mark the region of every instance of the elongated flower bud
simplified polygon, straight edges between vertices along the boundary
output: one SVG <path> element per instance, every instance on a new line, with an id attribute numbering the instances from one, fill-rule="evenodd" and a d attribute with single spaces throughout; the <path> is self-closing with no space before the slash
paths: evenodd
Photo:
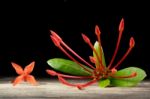
<path id="1" fill-rule="evenodd" d="M 60 45 L 60 41 L 56 38 L 54 36 L 50 35 L 50 36 L 52 40 L 55 45 L 55 46 L 59 47 Z"/>
<path id="2" fill-rule="evenodd" d="M 124 19 L 122 18 L 119 25 L 119 32 L 122 32 L 124 29 Z"/>
<path id="3" fill-rule="evenodd" d="M 100 29 L 97 24 L 95 27 L 95 33 L 98 37 L 101 33 Z"/>
<path id="4" fill-rule="evenodd" d="M 86 43 L 90 43 L 90 39 L 84 34 L 82 32 L 82 36 L 84 40 Z"/>
<path id="5" fill-rule="evenodd" d="M 96 58 L 95 58 L 91 56 L 89 56 L 90 61 L 95 64 L 96 62 Z"/>
<path id="6" fill-rule="evenodd" d="M 111 70 L 112 74 L 116 73 L 117 71 L 118 70 L 114 68 L 112 69 Z"/>
<path id="7" fill-rule="evenodd" d="M 55 71 L 51 70 L 46 70 L 47 73 L 52 76 L 56 76 L 57 74 Z"/>
<path id="8" fill-rule="evenodd" d="M 61 42 L 62 40 L 60 36 L 55 32 L 51 30 L 50 31 L 53 37 L 54 35 L 55 39 L 56 37 L 58 41 Z"/>
<path id="9" fill-rule="evenodd" d="M 135 42 L 133 37 L 131 37 L 130 40 L 129 45 L 130 47 L 134 47 L 135 46 Z"/>

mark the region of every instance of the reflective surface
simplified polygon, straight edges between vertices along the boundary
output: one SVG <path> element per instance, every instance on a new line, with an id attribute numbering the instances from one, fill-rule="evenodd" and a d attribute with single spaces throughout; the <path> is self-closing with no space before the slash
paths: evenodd
<path id="1" fill-rule="evenodd" d="M 15 86 L 16 87 L 12 86 L 11 81 L 14 78 L 2 78 L 0 82 L 0 98 L 5 98 L 5 99 L 9 98 L 14 99 L 36 99 L 43 99 L 47 98 L 58 99 L 76 99 L 74 98 L 83 99 L 123 99 L 150 99 L 150 81 L 145 81 L 141 82 L 138 86 L 135 87 L 125 88 L 114 87 L 100 88 L 95 84 L 86 88 L 83 90 L 78 90 L 77 88 L 71 87 L 66 86 L 58 82 L 58 80 L 54 79 L 47 78 L 45 79 L 37 79 L 39 83 L 39 85 L 35 86 L 33 86 L 25 82 L 22 83 Z M 70 80 L 70 82 L 85 82 L 77 80 L 79 81 Z"/>

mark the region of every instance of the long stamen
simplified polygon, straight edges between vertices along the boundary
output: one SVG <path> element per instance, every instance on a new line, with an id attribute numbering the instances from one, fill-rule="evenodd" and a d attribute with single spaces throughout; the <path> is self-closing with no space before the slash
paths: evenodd
<path id="1" fill-rule="evenodd" d="M 73 54 L 83 62 L 87 65 L 93 69 L 95 69 L 95 67 L 94 67 L 89 63 L 80 56 L 74 51 L 65 43 L 62 41 L 61 44 Z"/>
<path id="2" fill-rule="evenodd" d="M 121 64 L 131 51 L 135 44 L 134 38 L 132 37 L 131 36 L 129 44 L 129 48 L 122 58 L 120 60 L 113 68 L 116 68 Z"/>
<path id="3" fill-rule="evenodd" d="M 56 72 L 52 70 L 48 70 L 48 68 L 46 71 L 49 75 L 54 76 L 59 76 L 57 75 L 67 78 L 79 79 L 83 79 L 94 78 L 91 76 L 73 76 L 61 74 Z"/>
<path id="4" fill-rule="evenodd" d="M 88 82 L 84 84 L 74 84 L 70 83 L 67 81 L 62 77 L 58 75 L 58 78 L 60 82 L 66 85 L 76 87 L 81 90 L 83 87 L 86 87 L 90 85 L 95 83 L 96 81 L 97 83 L 97 80 L 93 80 Z"/>
<path id="5" fill-rule="evenodd" d="M 118 51 L 119 45 L 120 45 L 120 41 L 122 36 L 122 33 L 124 29 L 124 19 L 122 19 L 119 25 L 119 33 L 118 40 L 116 45 L 116 49 L 115 50 L 112 58 L 108 66 L 108 68 L 110 68 L 115 58 Z"/>
<path id="6" fill-rule="evenodd" d="M 95 67 L 94 67 L 89 63 L 86 61 L 74 51 L 64 42 L 63 41 L 54 31 L 50 31 L 53 37 L 57 39 L 56 43 L 57 42 L 59 42 L 67 49 L 73 54 L 80 59 L 80 60 L 93 69 L 95 69 Z"/>
<path id="7" fill-rule="evenodd" d="M 76 87 L 77 85 L 76 84 L 72 84 L 67 81 L 62 77 L 58 75 L 58 78 L 60 82 L 66 85 Z"/>
<path id="8" fill-rule="evenodd" d="M 79 84 L 77 85 L 78 89 L 81 89 L 79 90 L 83 89 L 83 88 L 93 84 L 97 82 L 97 80 L 93 80 L 91 81 L 90 81 L 84 84 Z"/>
<path id="9" fill-rule="evenodd" d="M 132 78 L 136 76 L 138 74 L 135 72 L 130 75 L 128 76 L 119 76 L 111 75 L 111 77 L 116 78 Z"/>
<path id="10" fill-rule="evenodd" d="M 52 36 L 50 36 L 54 44 L 61 50 L 72 60 L 78 64 L 85 70 L 91 73 L 92 73 L 92 72 L 83 66 L 74 58 L 66 51 L 65 50 L 62 46 L 61 48 L 60 42 L 56 36 L 50 35 Z"/>
<path id="11" fill-rule="evenodd" d="M 97 37 L 100 48 L 100 54 L 101 52 L 100 57 L 101 61 L 102 59 L 102 52 L 101 43 L 101 39 L 100 38 L 101 32 L 97 24 L 95 27 L 95 33 Z"/>
<path id="12" fill-rule="evenodd" d="M 74 58 L 67 52 L 66 53 L 65 49 L 60 46 L 57 48 L 61 48 L 59 49 L 61 50 L 72 60 L 78 64 L 85 70 L 91 73 L 93 72 L 89 70 L 83 66 Z"/>
<path id="13" fill-rule="evenodd" d="M 103 69 L 104 67 L 102 63 L 102 61 L 98 55 L 97 51 L 95 49 L 90 41 L 90 39 L 84 34 L 82 34 L 82 36 L 84 40 L 90 47 L 94 52 L 95 53 L 98 60 L 99 60 L 100 64 L 102 67 Z M 97 66 L 97 68 L 98 68 L 98 67 Z"/>

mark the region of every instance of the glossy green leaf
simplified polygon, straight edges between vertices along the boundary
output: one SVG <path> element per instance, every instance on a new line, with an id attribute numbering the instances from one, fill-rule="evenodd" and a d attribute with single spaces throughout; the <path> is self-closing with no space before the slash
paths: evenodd
<path id="1" fill-rule="evenodd" d="M 135 72 L 138 74 L 134 77 L 130 78 L 117 78 L 119 79 L 115 78 L 110 78 L 111 82 L 111 85 L 115 86 L 126 87 L 135 86 L 146 77 L 146 75 L 145 71 L 139 68 L 135 67 L 129 67 L 118 71 L 117 72 L 115 75 L 116 76 L 126 76 L 130 75 L 134 72 Z"/>
<path id="2" fill-rule="evenodd" d="M 94 45 L 94 47 L 98 54 L 101 59 L 100 55 L 101 57 L 101 53 L 102 55 L 102 62 L 105 67 L 106 65 L 104 54 L 102 47 L 103 46 L 99 46 L 99 44 L 97 40 Z M 97 58 L 95 53 L 94 52 L 93 50 L 93 55 L 96 59 L 96 65 L 99 66 L 100 64 Z M 100 51 L 100 47 L 102 49 L 102 53 Z"/>
<path id="3" fill-rule="evenodd" d="M 109 84 L 110 86 L 110 80 L 108 79 L 102 79 L 99 81 L 98 82 L 99 87 L 104 88 L 108 86 Z"/>
<path id="4" fill-rule="evenodd" d="M 52 58 L 54 59 L 49 59 L 47 62 L 51 67 L 58 71 L 70 74 L 74 75 L 87 76 L 92 75 L 90 73 L 86 71 L 76 63 L 70 60 L 58 58 Z M 84 67 L 92 71 L 93 70 L 83 65 Z"/>

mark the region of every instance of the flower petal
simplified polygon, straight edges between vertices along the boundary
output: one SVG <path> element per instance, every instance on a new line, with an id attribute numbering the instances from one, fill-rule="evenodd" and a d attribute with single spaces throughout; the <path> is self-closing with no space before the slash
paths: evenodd
<path id="1" fill-rule="evenodd" d="M 37 85 L 37 82 L 34 77 L 35 76 L 29 75 L 26 76 L 26 81 L 31 84 L 33 85 Z"/>
<path id="2" fill-rule="evenodd" d="M 13 62 L 11 63 L 13 67 L 16 71 L 17 74 L 23 74 L 23 70 L 21 66 Z"/>
<path id="3" fill-rule="evenodd" d="M 13 82 L 13 86 L 15 86 L 17 84 L 21 83 L 24 79 L 24 75 L 21 75 L 17 77 Z"/>
<path id="4" fill-rule="evenodd" d="M 35 63 L 34 61 L 32 62 L 28 65 L 25 67 L 24 72 L 27 74 L 31 73 L 33 70 Z"/>

